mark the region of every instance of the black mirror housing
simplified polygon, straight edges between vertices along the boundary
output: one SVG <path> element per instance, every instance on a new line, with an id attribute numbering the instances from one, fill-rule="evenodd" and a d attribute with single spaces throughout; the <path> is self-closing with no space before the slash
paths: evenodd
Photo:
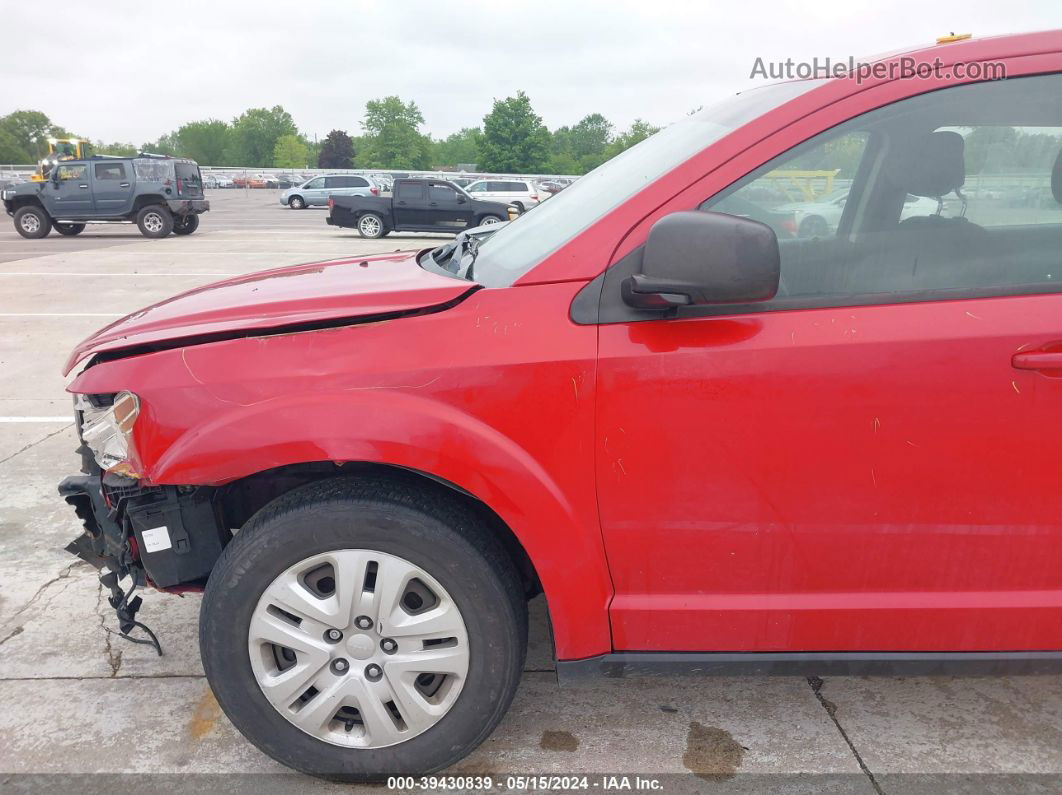
<path id="1" fill-rule="evenodd" d="M 772 299 L 777 292 L 780 272 L 780 258 L 777 238 L 771 227 L 751 219 L 720 213 L 697 211 L 685 211 L 667 215 L 656 222 L 651 229 L 644 249 L 641 273 L 628 277 L 622 285 L 623 300 L 629 305 L 643 309 L 669 309 L 682 306 L 751 303 Z"/>

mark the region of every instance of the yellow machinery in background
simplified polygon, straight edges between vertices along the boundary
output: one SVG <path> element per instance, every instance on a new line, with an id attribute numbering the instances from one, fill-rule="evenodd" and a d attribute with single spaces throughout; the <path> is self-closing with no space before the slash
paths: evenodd
<path id="1" fill-rule="evenodd" d="M 32 175 L 31 180 L 37 182 L 44 182 L 57 162 L 67 160 L 80 160 L 91 156 L 91 142 L 85 139 L 71 138 L 58 139 L 54 138 L 48 138 L 48 155 L 38 163 L 38 171 Z"/>

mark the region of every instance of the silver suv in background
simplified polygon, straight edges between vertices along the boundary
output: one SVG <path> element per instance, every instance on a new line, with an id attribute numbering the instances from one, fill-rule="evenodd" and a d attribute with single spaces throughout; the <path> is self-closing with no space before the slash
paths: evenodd
<path id="1" fill-rule="evenodd" d="M 506 179 L 494 178 L 477 180 L 465 186 L 464 190 L 476 199 L 506 202 L 517 206 L 520 212 L 539 204 L 540 194 L 533 181 L 521 179 Z"/>
<path id="2" fill-rule="evenodd" d="M 337 174 L 316 176 L 311 178 L 302 184 L 283 191 L 279 198 L 280 203 L 294 209 L 302 209 L 309 206 L 326 206 L 331 195 L 352 196 L 379 196 L 381 190 L 371 179 L 358 175 Z"/>

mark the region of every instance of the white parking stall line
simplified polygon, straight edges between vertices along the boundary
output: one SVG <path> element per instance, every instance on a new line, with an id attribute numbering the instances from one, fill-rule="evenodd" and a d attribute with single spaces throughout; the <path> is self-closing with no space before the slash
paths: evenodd
<path id="1" fill-rule="evenodd" d="M 71 416 L 0 416 L 0 423 L 53 423 L 72 424 L 73 420 Z"/>

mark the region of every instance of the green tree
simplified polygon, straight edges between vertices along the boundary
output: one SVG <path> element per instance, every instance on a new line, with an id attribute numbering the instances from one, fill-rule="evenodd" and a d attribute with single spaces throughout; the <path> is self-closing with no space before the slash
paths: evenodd
<path id="1" fill-rule="evenodd" d="M 124 143 L 120 142 L 108 143 L 101 141 L 96 141 L 93 146 L 93 151 L 95 154 L 119 156 L 122 157 L 131 157 L 138 153 L 139 149 L 133 143 Z"/>
<path id="2" fill-rule="evenodd" d="M 571 154 L 578 160 L 583 171 L 591 170 L 606 160 L 609 156 L 607 150 L 612 138 L 613 126 L 601 113 L 594 113 L 586 116 L 571 128 L 570 137 Z"/>
<path id="3" fill-rule="evenodd" d="M 277 140 L 286 135 L 297 135 L 298 131 L 291 115 L 278 105 L 270 109 L 264 108 L 253 108 L 246 111 L 233 122 L 226 158 L 231 165 L 248 166 L 268 166 L 272 164 Z"/>
<path id="4" fill-rule="evenodd" d="M 362 125 L 365 132 L 356 160 L 361 167 L 372 168 L 426 169 L 430 166 L 431 142 L 429 137 L 420 132 L 420 128 L 424 121 L 423 116 L 414 102 L 404 103 L 397 95 L 366 102 L 366 113 Z"/>
<path id="5" fill-rule="evenodd" d="M 646 139 L 660 130 L 660 128 L 641 119 L 635 119 L 628 130 L 614 137 L 608 149 L 608 157 L 610 158 Z"/>
<path id="6" fill-rule="evenodd" d="M 177 156 L 180 154 L 179 149 L 179 143 L 174 132 L 161 136 L 155 141 L 145 142 L 140 148 L 141 151 L 154 154 Z"/>
<path id="7" fill-rule="evenodd" d="M 482 131 L 477 127 L 461 129 L 441 140 L 433 141 L 432 165 L 436 167 L 445 167 L 454 168 L 459 164 L 477 164 L 482 136 Z"/>
<path id="8" fill-rule="evenodd" d="M 486 171 L 518 173 L 545 171 L 550 155 L 550 135 L 541 118 L 533 110 L 529 99 L 523 91 L 518 91 L 516 95 L 502 100 L 495 100 L 491 112 L 484 117 L 482 142 L 480 148 L 479 166 Z"/>
<path id="9" fill-rule="evenodd" d="M 354 167 L 355 148 L 353 140 L 344 130 L 332 129 L 322 142 L 317 161 L 317 168 L 336 169 L 349 169 Z"/>
<path id="10" fill-rule="evenodd" d="M 303 168 L 307 166 L 309 161 L 309 149 L 305 142 L 297 135 L 284 135 L 277 139 L 274 150 L 273 165 L 279 168 Z"/>
<path id="11" fill-rule="evenodd" d="M 34 163 L 47 153 L 47 138 L 52 137 L 60 138 L 73 137 L 69 132 L 55 124 L 43 112 L 31 110 L 17 110 L 0 118 L 0 144 L 7 156 L 0 158 L 8 162 Z"/>
<path id="12" fill-rule="evenodd" d="M 177 149 L 182 156 L 188 157 L 203 165 L 225 165 L 225 155 L 230 142 L 231 127 L 226 121 L 214 119 L 184 123 L 173 135 L 177 144 Z"/>

